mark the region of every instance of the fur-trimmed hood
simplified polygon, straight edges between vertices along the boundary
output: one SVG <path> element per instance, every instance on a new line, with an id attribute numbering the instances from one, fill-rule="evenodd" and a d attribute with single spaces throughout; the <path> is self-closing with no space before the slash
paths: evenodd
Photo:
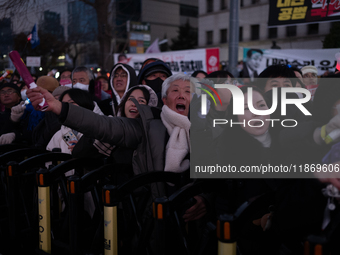
<path id="1" fill-rule="evenodd" d="M 158 102 L 158 98 L 154 90 L 149 87 L 150 86 L 144 85 L 137 85 L 132 87 L 143 87 L 147 89 L 149 91 L 150 97 L 148 104 L 148 106 L 155 107 L 157 107 Z M 125 93 L 121 100 L 121 101 L 125 101 L 124 100 L 130 90 L 134 88 L 129 88 Z M 119 108 L 117 115 L 117 116 L 121 116 L 121 112 Z"/>

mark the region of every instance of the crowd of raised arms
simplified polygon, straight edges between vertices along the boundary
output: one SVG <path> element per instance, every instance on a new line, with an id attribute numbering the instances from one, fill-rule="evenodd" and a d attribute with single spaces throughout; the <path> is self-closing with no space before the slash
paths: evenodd
<path id="1" fill-rule="evenodd" d="M 190 75 L 181 73 L 173 74 L 167 64 L 158 59 L 147 59 L 137 74 L 132 67 L 123 63 L 115 64 L 109 74 L 94 74 L 86 67 L 61 70 L 58 79 L 48 75 L 39 77 L 32 75 L 38 87 L 29 90 L 16 72 L 0 83 L 0 145 L 21 143 L 34 148 L 51 151 L 57 148 L 75 158 L 109 159 L 113 163 L 128 165 L 125 172 L 120 172 L 122 182 L 139 174 L 155 171 L 175 172 L 183 175 L 187 183 L 195 181 L 189 176 L 190 164 L 205 165 L 233 166 L 237 169 L 254 166 L 287 166 L 336 165 L 340 158 L 339 153 L 340 135 L 334 136 L 334 131 L 340 128 L 340 78 L 340 73 L 336 72 L 320 78 L 314 65 L 300 68 L 283 65 L 274 65 L 267 68 L 255 77 L 235 78 L 229 71 L 217 71 L 209 74 L 200 70 Z M 216 222 L 218 215 L 235 212 L 245 201 L 255 201 L 264 195 L 269 195 L 265 205 L 258 208 L 244 222 L 238 240 L 238 254 L 303 254 L 302 240 L 306 235 L 319 232 L 332 225 L 324 222 L 329 200 L 321 191 L 327 187 L 340 188 L 340 179 L 327 174 L 315 173 L 313 178 L 248 178 L 230 179 L 226 172 L 223 177 L 210 180 L 214 187 L 208 192 L 194 196 L 193 203 L 186 207 L 180 217 L 195 228 L 196 239 L 202 237 L 207 222 Z M 281 93 L 285 87 L 302 88 L 312 92 L 312 98 L 302 106 L 312 115 L 305 115 L 296 104 L 287 104 L 285 117 L 281 113 Z M 238 87 L 243 93 L 245 103 L 243 114 L 234 115 L 235 95 L 227 88 L 214 88 L 215 84 L 229 84 Z M 176 186 L 165 183 L 162 188 L 140 195 L 156 197 L 168 196 L 177 190 Z M 275 97 L 279 98 L 278 107 L 273 113 L 265 115 L 254 114 L 251 109 L 269 110 Z M 215 234 L 204 235 L 211 250 L 205 254 L 216 254 Z M 206 89 L 212 97 L 207 96 L 207 114 L 201 114 L 201 99 Z M 307 96 L 300 91 L 287 93 L 285 98 L 302 99 Z M 84 202 L 89 218 L 93 217 L 94 205 Z M 281 124 L 283 119 L 293 119 L 296 125 L 288 128 Z M 183 254 L 175 244 L 165 254 Z M 44 98 L 49 107 L 45 111 L 40 111 L 39 104 Z M 335 240 L 330 240 L 334 254 L 340 254 Z M 212 125 L 216 119 L 228 121 L 229 125 Z M 252 87 L 252 107 L 249 107 L 248 87 Z M 69 176 L 75 174 L 73 169 L 64 175 Z M 194 158 L 198 161 L 193 163 L 193 153 L 198 153 Z M 244 123 L 244 125 L 230 125 L 230 123 Z M 268 119 L 278 120 L 274 125 Z M 123 206 L 120 210 L 129 210 Z M 198 147 L 204 148 L 197 152 Z"/>

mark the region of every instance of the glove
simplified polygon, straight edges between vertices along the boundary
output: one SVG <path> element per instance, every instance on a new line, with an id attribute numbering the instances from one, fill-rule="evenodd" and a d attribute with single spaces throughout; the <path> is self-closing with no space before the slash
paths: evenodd
<path id="1" fill-rule="evenodd" d="M 326 144 L 328 144 L 340 141 L 340 105 L 337 105 L 336 108 L 338 114 L 331 119 L 325 126 L 321 128 L 321 136 L 324 140 Z"/>
<path id="2" fill-rule="evenodd" d="M 0 136 L 0 145 L 5 144 L 9 144 L 13 142 L 15 138 L 15 133 L 13 132 L 11 133 L 4 134 Z"/>
<path id="3" fill-rule="evenodd" d="M 13 122 L 19 122 L 20 119 L 24 112 L 26 108 L 25 102 L 23 100 L 21 103 L 16 106 L 12 107 L 11 110 L 11 117 L 10 117 Z"/>
<path id="4" fill-rule="evenodd" d="M 334 130 L 336 129 L 340 129 L 340 114 L 337 115 L 330 120 L 326 125 L 326 134 L 328 134 Z"/>
<path id="5" fill-rule="evenodd" d="M 314 131 L 313 138 L 314 140 L 318 145 L 327 144 L 338 142 L 340 141 L 340 105 L 337 105 L 336 110 L 337 108 L 338 114 L 331 119 L 328 123 L 320 128 L 318 128 Z"/>

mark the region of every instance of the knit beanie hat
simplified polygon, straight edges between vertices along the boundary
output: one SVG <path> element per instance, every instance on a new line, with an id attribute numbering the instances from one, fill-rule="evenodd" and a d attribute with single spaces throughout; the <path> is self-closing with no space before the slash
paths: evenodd
<path id="1" fill-rule="evenodd" d="M 145 67 L 140 70 L 138 77 L 138 83 L 141 84 L 142 84 L 142 82 L 145 78 L 154 73 L 159 72 L 165 73 L 168 77 L 172 75 L 172 73 L 170 69 L 167 64 L 160 60 L 159 61 L 153 62 L 146 65 L 145 66 Z"/>
<path id="2" fill-rule="evenodd" d="M 171 73 L 168 68 L 167 68 L 163 65 L 157 65 L 145 71 L 145 73 L 144 78 L 145 78 L 154 73 L 159 72 L 165 73 L 168 77 L 171 76 Z"/>
<path id="3" fill-rule="evenodd" d="M 37 82 L 36 82 L 38 86 L 43 88 L 51 92 L 53 92 L 58 86 L 59 88 L 59 84 L 58 80 L 50 76 L 42 76 L 38 78 Z"/>

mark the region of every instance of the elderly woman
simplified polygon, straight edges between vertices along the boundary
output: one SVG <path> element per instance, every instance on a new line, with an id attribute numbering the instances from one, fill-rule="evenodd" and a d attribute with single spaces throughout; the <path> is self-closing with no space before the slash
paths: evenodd
<path id="1" fill-rule="evenodd" d="M 168 144 L 172 144 L 172 131 L 175 126 L 179 127 L 181 135 L 186 138 L 186 148 L 184 150 L 189 154 L 189 132 L 190 122 L 187 117 L 189 112 L 189 107 L 191 96 L 191 92 L 194 86 L 190 81 L 190 77 L 183 74 L 178 74 L 168 78 L 163 84 L 162 94 L 164 105 L 162 112 L 154 113 L 152 119 L 147 120 L 146 112 L 151 108 L 137 104 L 138 110 L 140 114 L 140 118 L 136 119 L 131 119 L 119 117 L 112 118 L 104 116 L 98 116 L 90 111 L 67 103 L 62 103 L 57 100 L 47 91 L 41 88 L 32 89 L 26 92 L 32 103 L 35 108 L 44 97 L 49 105 L 47 111 L 51 111 L 59 115 L 59 119 L 64 125 L 101 141 L 136 149 L 137 151 L 141 150 L 144 152 L 139 154 L 140 165 L 135 170 L 136 174 L 152 170 L 161 171 L 166 167 L 167 162 L 163 156 L 166 149 L 165 138 L 170 135 Z M 143 156 L 147 145 L 149 141 L 150 136 L 152 136 L 150 140 L 157 141 L 155 151 L 152 151 L 150 155 Z M 146 162 L 154 162 L 152 166 Z M 182 121 L 176 122 L 179 117 Z M 148 136 L 144 137 L 146 131 Z M 181 171 L 185 170 L 181 168 Z"/>
<path id="2" fill-rule="evenodd" d="M 35 88 L 27 91 L 27 96 L 31 99 L 32 105 L 36 108 L 44 97 L 49 106 L 46 111 L 51 111 L 58 115 L 62 124 L 100 141 L 135 150 L 135 152 L 132 162 L 134 174 L 139 174 L 151 171 L 160 171 L 183 172 L 189 169 L 189 164 L 190 145 L 189 136 L 190 122 L 188 118 L 189 109 L 192 93 L 195 87 L 190 77 L 184 74 L 176 74 L 166 79 L 162 86 L 162 98 L 164 105 L 161 112 L 158 108 L 151 108 L 146 105 L 140 105 L 136 100 L 132 99 L 136 106 L 141 118 L 110 117 L 98 115 L 89 110 L 56 100 L 47 90 L 40 88 Z M 185 212 L 183 216 L 185 221 L 197 220 L 206 214 L 206 208 L 205 201 L 202 196 L 195 196 L 196 203 Z M 162 197 L 166 194 L 164 185 L 158 183 L 151 186 L 152 197 Z"/>
<path id="3" fill-rule="evenodd" d="M 135 102 L 141 118 L 131 118 L 99 116 L 88 110 L 66 103 L 62 103 L 57 100 L 47 91 L 41 88 L 36 88 L 28 91 L 27 94 L 35 108 L 44 97 L 49 106 L 46 111 L 51 111 L 57 114 L 62 124 L 80 132 L 87 136 L 94 138 L 101 141 L 136 150 L 136 155 L 133 159 L 132 165 L 134 173 L 138 174 L 151 171 L 162 171 L 183 172 L 189 168 L 189 161 L 187 156 L 190 152 L 189 130 L 190 124 L 188 117 L 191 94 L 195 87 L 188 76 L 184 74 L 176 74 L 166 79 L 163 84 L 162 89 L 162 98 L 164 105 L 161 112 L 156 108 L 151 111 L 150 107 L 139 104 Z M 205 214 L 205 208 L 198 206 L 198 213 L 189 211 L 190 214 L 184 217 L 188 220 L 192 220 L 200 217 Z M 164 196 L 164 191 L 162 187 L 158 187 L 154 196 L 159 197 Z M 203 204 L 200 198 L 197 199 L 199 204 Z"/>

